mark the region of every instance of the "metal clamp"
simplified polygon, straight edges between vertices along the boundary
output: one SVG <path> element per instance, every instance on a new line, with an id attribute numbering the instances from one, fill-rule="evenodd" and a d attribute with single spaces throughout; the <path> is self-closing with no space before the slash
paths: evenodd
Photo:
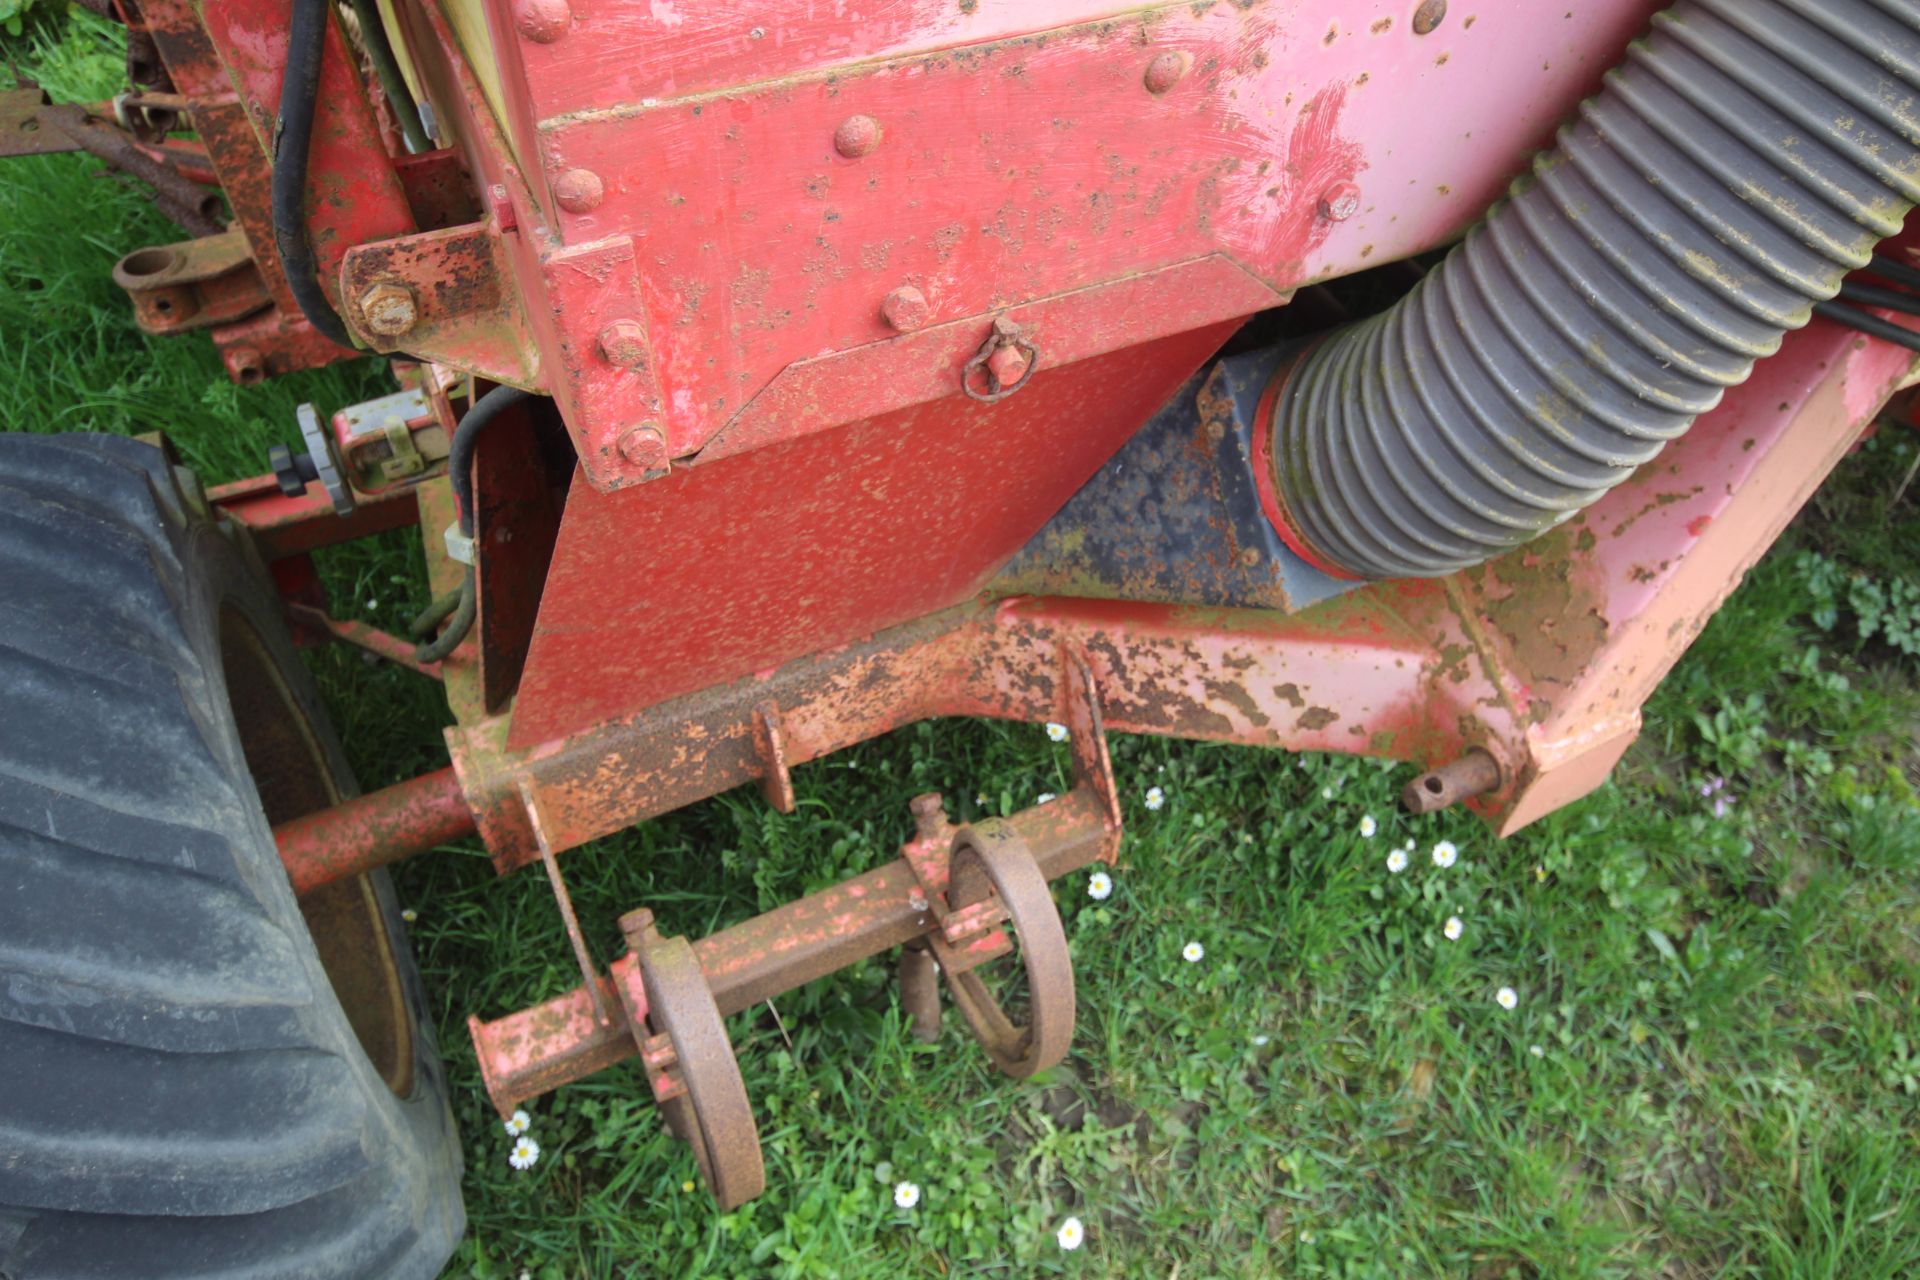
<path id="1" fill-rule="evenodd" d="M 963 366 L 961 377 L 962 389 L 969 398 L 989 404 L 1004 399 L 1022 388 L 1032 376 L 1039 364 L 1038 348 L 1025 338 L 1019 326 L 1005 317 L 995 317 L 992 330 L 978 351 Z M 995 356 L 1004 352 L 1024 358 L 1024 368 L 1010 384 L 1002 382 L 1001 367 L 1006 357 L 996 361 Z M 983 373 L 987 390 L 976 389 L 976 373 Z"/>
<path id="2" fill-rule="evenodd" d="M 1075 982 L 1064 930 L 1046 879 L 1027 844 L 1006 820 L 990 819 L 961 828 L 953 842 L 947 896 L 951 920 L 972 914 L 970 908 L 991 904 L 1012 925 L 1026 974 L 1030 1005 L 1027 1025 L 1015 1025 L 972 968 L 949 967 L 950 942 L 937 930 L 927 940 L 947 979 L 953 1002 L 998 1068 L 1013 1078 L 1027 1078 L 1063 1060 L 1070 1046 L 1076 1017 Z"/>

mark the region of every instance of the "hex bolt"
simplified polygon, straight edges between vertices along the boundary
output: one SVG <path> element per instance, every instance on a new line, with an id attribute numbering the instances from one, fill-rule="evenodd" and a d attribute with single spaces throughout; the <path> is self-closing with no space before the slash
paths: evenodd
<path id="1" fill-rule="evenodd" d="M 1029 358 L 1022 348 L 1009 344 L 997 348 L 987 359 L 986 366 L 1000 388 L 1013 387 L 1027 371 Z"/>
<path id="2" fill-rule="evenodd" d="M 842 121 L 835 131 L 833 138 L 834 149 L 842 156 L 850 159 L 862 157 L 874 151 L 881 142 L 882 130 L 878 120 L 866 115 L 853 115 Z"/>
<path id="3" fill-rule="evenodd" d="M 911 285 L 905 285 L 888 292 L 881 306 L 881 316 L 889 326 L 898 331 L 905 332 L 920 328 L 926 323 L 930 313 L 930 304 L 921 290 Z"/>
<path id="4" fill-rule="evenodd" d="M 1483 749 L 1473 748 L 1449 763 L 1415 778 L 1402 790 L 1402 805 L 1413 814 L 1426 814 L 1441 810 L 1461 801 L 1496 789 L 1501 784 L 1501 769 L 1494 757 Z"/>
<path id="5" fill-rule="evenodd" d="M 412 289 L 401 283 L 388 281 L 374 284 L 360 296 L 359 305 L 366 331 L 382 337 L 397 337 L 411 330 L 417 322 L 416 302 Z"/>
<path id="6" fill-rule="evenodd" d="M 556 200 L 564 210 L 578 214 L 588 213 L 598 206 L 604 197 L 604 184 L 598 175 L 587 169 L 577 168 L 564 171 L 554 179 L 553 188 Z"/>
<path id="7" fill-rule="evenodd" d="M 1157 95 L 1163 94 L 1175 86 L 1186 74 L 1192 63 L 1192 55 L 1184 51 L 1166 51 L 1155 56 L 1147 65 L 1143 78 L 1143 83 L 1148 92 Z"/>
<path id="8" fill-rule="evenodd" d="M 643 368 L 647 361 L 647 331 L 644 324 L 637 320 L 623 319 L 608 323 L 598 334 L 598 347 L 603 358 L 613 365 L 630 368 Z"/>
<path id="9" fill-rule="evenodd" d="M 916 836 L 919 840 L 933 840 L 939 837 L 947 822 L 943 799 L 940 793 L 931 792 L 914 796 L 909 802 L 910 810 L 915 820 Z"/>
<path id="10" fill-rule="evenodd" d="M 619 917 L 618 926 L 630 950 L 637 951 L 654 935 L 654 916 L 650 909 L 638 908 L 627 912 Z"/>
<path id="11" fill-rule="evenodd" d="M 535 43 L 545 44 L 554 42 L 566 33 L 571 23 L 571 12 L 567 0 L 518 0 L 514 8 L 515 26 L 523 38 Z"/>
<path id="12" fill-rule="evenodd" d="M 1446 15 L 1448 7 L 1447 0 L 1424 0 L 1416 9 L 1411 22 L 1414 33 L 1418 35 L 1428 34 L 1438 27 Z"/>
<path id="13" fill-rule="evenodd" d="M 646 471 L 654 471 L 665 467 L 668 462 L 666 443 L 660 431 L 650 425 L 643 425 L 627 432 L 619 441 L 619 448 L 622 455 L 629 463 Z"/>
<path id="14" fill-rule="evenodd" d="M 1331 221 L 1345 221 L 1360 210 L 1360 190 L 1357 185 L 1349 181 L 1341 181 L 1329 186 L 1320 197 L 1318 207 L 1320 216 Z"/>

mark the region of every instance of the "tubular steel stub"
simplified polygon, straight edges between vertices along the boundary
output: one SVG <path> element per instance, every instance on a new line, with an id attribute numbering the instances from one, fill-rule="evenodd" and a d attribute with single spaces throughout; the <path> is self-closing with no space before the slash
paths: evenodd
<path id="1" fill-rule="evenodd" d="M 637 939 L 636 953 L 647 1000 L 646 1023 L 670 1042 L 673 1062 L 661 1065 L 661 1073 L 678 1079 L 685 1092 L 656 1087 L 656 1097 L 668 1126 L 690 1145 L 710 1190 L 722 1211 L 731 1210 L 765 1190 L 764 1165 L 755 1122 L 738 1064 L 711 991 L 686 938 L 662 938 L 648 925 Z M 652 1077 L 656 1072 L 650 1036 L 641 1044 Z"/>
<path id="2" fill-rule="evenodd" d="M 1439 811 L 1461 801 L 1496 789 L 1502 781 L 1502 771 L 1495 757 L 1486 750 L 1473 748 L 1454 760 L 1421 775 L 1410 781 L 1402 791 L 1402 805 L 1412 814 L 1425 814 Z"/>
<path id="3" fill-rule="evenodd" d="M 953 950 L 939 931 L 928 935 L 928 942 L 946 974 L 954 1003 L 997 1067 L 1013 1078 L 1026 1078 L 1062 1061 L 1070 1046 L 1075 1020 L 1076 1003 L 1073 972 L 1064 931 L 1046 879 L 1025 841 L 1005 820 L 991 819 L 961 828 L 953 842 L 947 897 L 955 917 L 995 898 L 1018 939 L 1032 1005 L 1027 1026 L 1015 1026 L 969 965 L 959 970 L 949 965 Z"/>

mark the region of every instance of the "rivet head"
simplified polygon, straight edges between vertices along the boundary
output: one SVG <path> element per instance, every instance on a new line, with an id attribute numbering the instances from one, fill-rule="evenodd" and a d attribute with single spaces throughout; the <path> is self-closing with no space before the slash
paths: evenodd
<path id="1" fill-rule="evenodd" d="M 619 441 L 620 452 L 627 462 L 644 470 L 656 470 L 667 465 L 668 460 L 665 440 L 661 433 L 652 426 L 641 426 L 628 431 Z"/>
<path id="2" fill-rule="evenodd" d="M 560 174 L 554 181 L 554 195 L 561 208 L 572 213 L 586 213 L 598 206 L 604 197 L 604 185 L 598 175 L 587 169 L 570 169 Z"/>
<path id="3" fill-rule="evenodd" d="M 567 0 L 517 0 L 514 9 L 515 27 L 526 40 L 542 44 L 551 43 L 565 34 L 571 24 L 571 12 Z"/>
<path id="4" fill-rule="evenodd" d="M 1184 77 L 1191 65 L 1192 59 L 1190 54 L 1184 51 L 1167 51 L 1156 55 L 1147 65 L 1143 78 L 1144 87 L 1151 93 L 1158 95 L 1167 92 Z"/>
<path id="5" fill-rule="evenodd" d="M 1360 191 L 1355 183 L 1344 181 L 1329 186 L 1320 197 L 1318 208 L 1320 216 L 1331 221 L 1343 221 L 1352 217 L 1360 209 Z"/>
<path id="6" fill-rule="evenodd" d="M 1428 34 L 1438 27 L 1446 15 L 1448 7 L 1447 0 L 1424 0 L 1416 9 L 1411 22 L 1414 33 L 1418 35 Z"/>
<path id="7" fill-rule="evenodd" d="M 385 337 L 397 337 L 411 330 L 417 321 L 417 313 L 414 295 L 406 285 L 394 282 L 381 282 L 372 286 L 360 296 L 359 305 L 365 328 L 371 333 Z"/>
<path id="8" fill-rule="evenodd" d="M 647 333 L 645 325 L 639 321 L 627 319 L 614 321 L 605 326 L 598 335 L 598 344 L 602 356 L 613 365 L 631 368 L 645 366 L 647 354 Z"/>
<path id="9" fill-rule="evenodd" d="M 853 115 L 842 121 L 835 131 L 833 141 L 835 149 L 842 157 L 857 158 L 872 153 L 880 144 L 882 132 L 879 122 L 869 115 Z"/>
<path id="10" fill-rule="evenodd" d="M 905 285 L 890 291 L 882 302 L 881 313 L 886 323 L 895 330 L 904 332 L 917 329 L 925 324 L 930 315 L 930 305 L 921 290 L 911 285 Z"/>

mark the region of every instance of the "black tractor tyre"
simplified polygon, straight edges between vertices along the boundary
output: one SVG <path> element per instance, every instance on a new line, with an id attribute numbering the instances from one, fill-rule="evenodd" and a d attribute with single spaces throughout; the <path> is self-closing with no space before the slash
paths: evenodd
<path id="1" fill-rule="evenodd" d="M 156 446 L 124 438 L 0 434 L 0 1276 L 7 1280 L 435 1277 L 461 1237 L 460 1154 L 427 1007 L 385 872 L 327 886 L 297 901 L 276 852 L 271 826 L 354 794 L 353 781 L 258 560 L 213 518 Z"/>

